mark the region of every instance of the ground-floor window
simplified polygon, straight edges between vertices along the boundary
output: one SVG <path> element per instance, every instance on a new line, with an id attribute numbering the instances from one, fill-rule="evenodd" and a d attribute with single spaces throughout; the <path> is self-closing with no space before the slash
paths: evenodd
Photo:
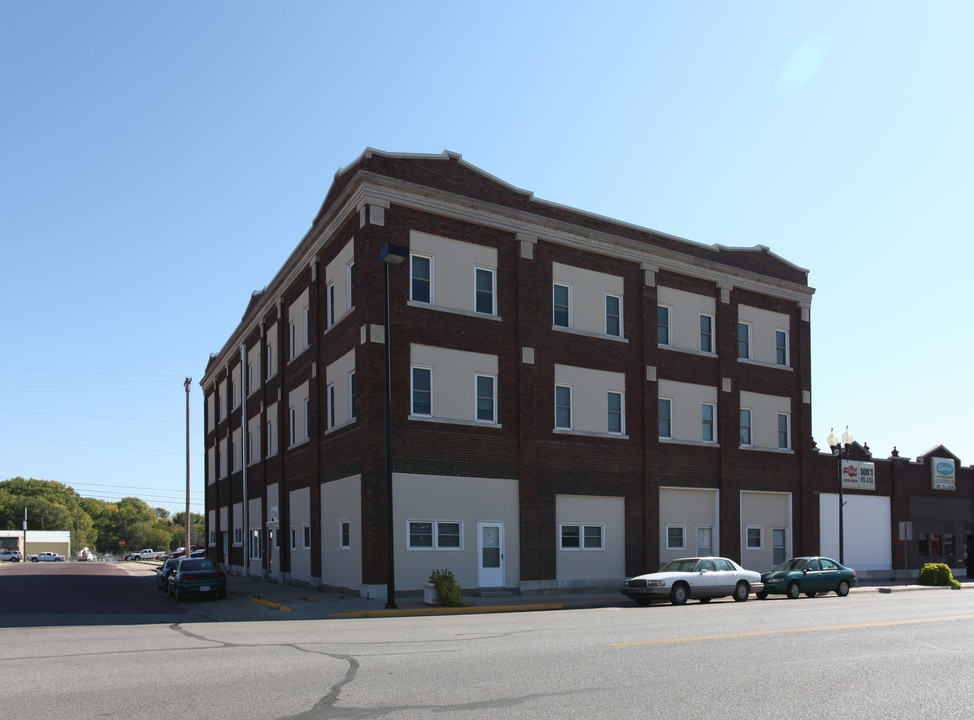
<path id="1" fill-rule="evenodd" d="M 573 524 L 562 524 L 560 528 L 560 549 L 565 550 L 600 550 L 604 549 L 603 539 L 605 530 L 601 524 L 597 525 Z"/>
<path id="2" fill-rule="evenodd" d="M 760 526 L 748 526 L 746 530 L 746 546 L 748 550 L 759 550 L 763 549 L 763 528 Z"/>
<path id="3" fill-rule="evenodd" d="M 420 520 L 411 520 L 407 522 L 408 528 L 408 542 L 407 549 L 414 550 L 462 550 L 462 523 L 458 521 Z"/>
<path id="4" fill-rule="evenodd" d="M 685 528 L 683 525 L 671 524 L 666 525 L 666 550 L 681 550 L 685 549 Z"/>

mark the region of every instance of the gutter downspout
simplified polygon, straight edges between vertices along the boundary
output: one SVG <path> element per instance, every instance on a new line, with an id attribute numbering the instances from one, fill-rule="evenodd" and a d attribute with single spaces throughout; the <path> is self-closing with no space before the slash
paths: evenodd
<path id="1" fill-rule="evenodd" d="M 250 546 L 252 541 L 249 524 L 248 468 L 248 433 L 246 408 L 248 391 L 246 358 L 247 348 L 245 341 L 240 348 L 241 392 L 241 458 L 242 462 L 243 522 L 244 541 L 243 545 L 244 555 L 243 561 L 244 571 L 244 577 L 250 577 Z"/>

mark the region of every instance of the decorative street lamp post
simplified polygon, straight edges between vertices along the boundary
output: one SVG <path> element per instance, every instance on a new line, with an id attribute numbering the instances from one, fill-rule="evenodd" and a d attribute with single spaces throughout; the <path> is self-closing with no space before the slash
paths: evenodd
<path id="1" fill-rule="evenodd" d="M 387 557 L 386 561 L 387 575 L 387 601 L 385 607 L 389 609 L 396 609 L 395 586 L 394 537 L 393 488 L 392 461 L 391 415 L 391 347 L 389 291 L 389 266 L 402 264 L 408 257 L 408 248 L 387 243 L 381 250 L 380 259 L 384 264 L 385 278 L 384 292 L 385 312 L 384 330 L 385 360 L 385 445 Z"/>
<path id="2" fill-rule="evenodd" d="M 854 437 L 847 427 L 840 440 L 831 428 L 827 441 L 833 455 L 837 460 L 839 491 L 839 563 L 844 565 L 844 509 L 843 486 L 843 472 L 842 463 L 843 459 L 849 459 L 849 453 Z"/>

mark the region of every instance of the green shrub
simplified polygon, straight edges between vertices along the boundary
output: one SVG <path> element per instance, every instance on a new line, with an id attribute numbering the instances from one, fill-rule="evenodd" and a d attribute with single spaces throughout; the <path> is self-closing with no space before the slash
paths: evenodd
<path id="1" fill-rule="evenodd" d="M 957 589 L 961 587 L 959 582 L 953 578 L 952 573 L 948 565 L 943 563 L 927 563 L 922 566 L 920 572 L 918 581 L 920 585 L 937 586 L 948 586 Z"/>
<path id="2" fill-rule="evenodd" d="M 434 570 L 429 578 L 429 582 L 435 586 L 439 604 L 444 606 L 455 607 L 463 607 L 467 605 L 462 598 L 462 589 L 452 572 L 446 569 L 442 570 Z"/>

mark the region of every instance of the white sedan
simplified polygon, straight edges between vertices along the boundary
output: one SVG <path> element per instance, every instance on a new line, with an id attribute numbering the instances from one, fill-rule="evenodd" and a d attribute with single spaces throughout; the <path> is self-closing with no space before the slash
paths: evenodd
<path id="1" fill-rule="evenodd" d="M 752 592 L 756 593 L 764 591 L 760 573 L 746 570 L 730 559 L 719 557 L 693 557 L 674 560 L 666 564 L 657 572 L 628 578 L 621 589 L 622 594 L 632 599 L 640 606 L 647 606 L 654 600 L 663 600 L 668 598 L 673 605 L 683 605 L 690 597 L 705 603 L 716 597 L 732 596 L 735 601 L 744 603 Z"/>

